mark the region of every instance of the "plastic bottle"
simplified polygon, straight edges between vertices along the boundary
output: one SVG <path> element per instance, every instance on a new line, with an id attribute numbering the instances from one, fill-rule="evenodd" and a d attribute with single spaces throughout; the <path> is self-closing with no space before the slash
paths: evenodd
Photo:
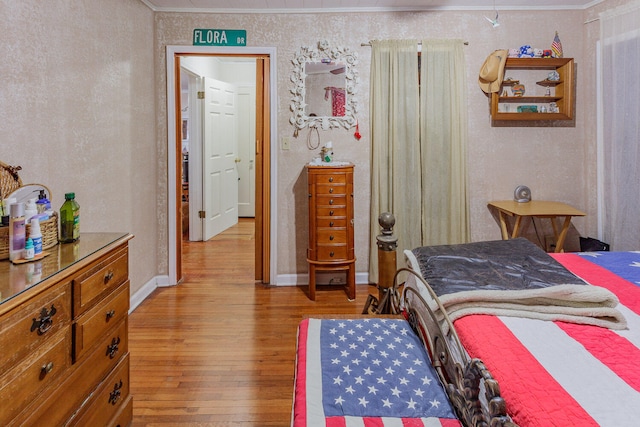
<path id="1" fill-rule="evenodd" d="M 43 249 L 42 246 L 42 237 L 39 219 L 35 217 L 31 218 L 30 225 L 30 229 L 29 238 L 32 240 L 34 249 L 34 256 L 37 256 L 41 254 Z"/>
<path id="2" fill-rule="evenodd" d="M 38 212 L 36 202 L 36 198 L 32 198 L 28 200 L 28 201 L 25 208 L 25 220 L 28 224 L 29 223 L 31 218 L 36 215 L 38 214 Z"/>
<path id="3" fill-rule="evenodd" d="M 60 210 L 60 218 L 61 226 L 60 241 L 63 243 L 75 242 L 79 239 L 80 219 L 80 206 L 75 200 L 75 193 L 65 193 L 65 201 Z"/>
<path id="4" fill-rule="evenodd" d="M 15 203 L 10 206 L 9 231 L 9 260 L 20 259 L 24 251 L 26 240 L 26 229 L 24 213 L 25 207 L 24 203 Z"/>
<path id="5" fill-rule="evenodd" d="M 33 259 L 35 255 L 34 254 L 34 246 L 33 242 L 31 238 L 27 238 L 25 245 L 24 252 L 24 259 L 29 260 Z"/>
<path id="6" fill-rule="evenodd" d="M 39 190 L 39 194 L 38 199 L 36 202 L 38 213 L 43 213 L 46 211 L 51 210 L 51 204 L 45 193 L 45 190 Z"/>

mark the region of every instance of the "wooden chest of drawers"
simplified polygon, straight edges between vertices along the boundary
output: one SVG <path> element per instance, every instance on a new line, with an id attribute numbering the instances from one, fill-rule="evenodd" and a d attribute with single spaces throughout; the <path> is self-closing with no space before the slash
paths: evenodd
<path id="1" fill-rule="evenodd" d="M 129 362 L 127 332 L 129 300 L 128 261 L 128 241 L 132 235 L 117 233 L 85 233 L 79 242 L 53 247 L 49 256 L 39 261 L 20 265 L 13 265 L 8 261 L 0 262 L 0 378 L 0 426 L 44 426 L 73 425 L 128 426 L 131 421 L 131 397 L 129 393 Z"/>
<path id="2" fill-rule="evenodd" d="M 321 270 L 338 271 L 342 270 L 347 272 L 346 288 L 348 299 L 355 299 L 355 265 L 354 236 L 353 191 L 353 164 L 343 166 L 317 166 L 307 165 L 308 188 L 309 194 L 309 246 L 307 252 L 307 260 L 309 264 L 309 298 L 315 301 L 316 287 L 316 271 Z"/>

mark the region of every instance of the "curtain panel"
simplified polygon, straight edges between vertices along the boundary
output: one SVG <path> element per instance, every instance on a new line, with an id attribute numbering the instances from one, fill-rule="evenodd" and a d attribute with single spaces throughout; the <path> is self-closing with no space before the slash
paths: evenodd
<path id="1" fill-rule="evenodd" d="M 602 198 L 599 202 L 602 214 L 602 239 L 610 244 L 611 249 L 618 251 L 637 250 L 640 237 L 640 191 L 639 187 L 640 179 L 640 111 L 640 54 L 640 2 L 637 1 L 601 14 L 601 44 L 602 94 L 602 133 L 599 166 L 599 176 Z"/>
<path id="2" fill-rule="evenodd" d="M 369 280 L 378 283 L 377 246 L 376 236 L 380 234 L 378 216 L 384 212 L 392 212 L 396 218 L 395 234 L 398 239 L 398 252 L 424 245 L 463 243 L 469 240 L 466 158 L 467 126 L 466 101 L 466 73 L 463 51 L 463 40 L 422 40 L 421 68 L 418 67 L 418 40 L 385 40 L 372 42 L 370 101 L 371 147 L 371 187 Z"/>

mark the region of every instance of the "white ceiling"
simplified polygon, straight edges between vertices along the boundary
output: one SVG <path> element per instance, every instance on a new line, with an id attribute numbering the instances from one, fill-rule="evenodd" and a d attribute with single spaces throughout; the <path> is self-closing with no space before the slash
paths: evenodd
<path id="1" fill-rule="evenodd" d="M 311 13 L 330 12 L 334 11 L 353 12 L 402 10 L 410 11 L 427 10 L 484 10 L 496 8 L 498 10 L 540 10 L 583 9 L 599 3 L 604 0 L 225 0 L 140 0 L 155 11 L 178 12 L 254 13 L 297 13 L 302 12 Z"/>

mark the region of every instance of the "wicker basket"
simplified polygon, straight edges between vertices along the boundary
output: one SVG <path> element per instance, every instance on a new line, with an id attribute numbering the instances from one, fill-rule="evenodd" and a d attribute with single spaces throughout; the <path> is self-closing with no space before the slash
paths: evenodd
<path id="1" fill-rule="evenodd" d="M 15 167 L 9 166 L 0 161 L 0 195 L 4 198 L 22 186 L 22 182 L 18 174 L 21 167 Z M 54 212 L 51 218 L 40 223 L 43 246 L 43 250 L 48 249 L 58 244 L 58 215 Z M 0 260 L 5 260 L 9 258 L 9 227 L 0 227 Z M 26 234 L 29 236 L 31 226 L 27 222 L 26 227 Z M 47 191 L 50 199 L 52 194 L 47 187 L 43 186 Z"/>

